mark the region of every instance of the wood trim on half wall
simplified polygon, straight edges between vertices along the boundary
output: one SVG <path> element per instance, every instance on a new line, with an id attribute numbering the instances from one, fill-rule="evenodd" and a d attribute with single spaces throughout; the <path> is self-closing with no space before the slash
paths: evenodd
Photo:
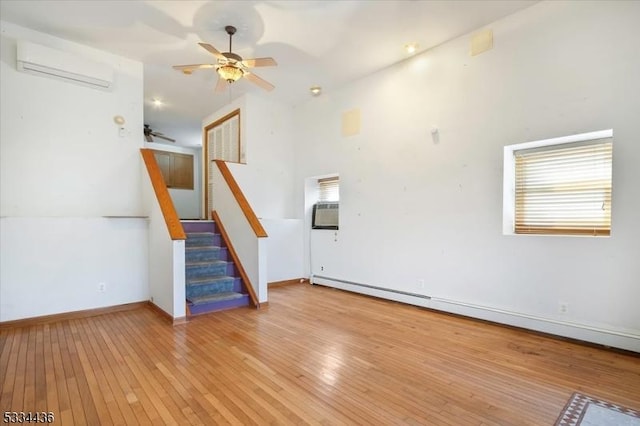
<path id="1" fill-rule="evenodd" d="M 255 234 L 259 238 L 263 238 L 268 236 L 266 232 L 242 191 L 230 171 L 225 161 L 215 160 L 214 161 L 226 182 L 235 199 Z"/>
<path id="2" fill-rule="evenodd" d="M 161 171 L 157 163 L 153 150 L 145 148 L 141 148 L 141 153 L 155 193 L 157 200 L 159 204 L 169 233 L 172 240 L 186 240 L 186 236 L 171 197 L 169 193 Z"/>

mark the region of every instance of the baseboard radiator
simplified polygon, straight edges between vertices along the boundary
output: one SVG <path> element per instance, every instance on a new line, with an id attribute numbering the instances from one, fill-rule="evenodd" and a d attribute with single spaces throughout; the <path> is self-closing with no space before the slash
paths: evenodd
<path id="1" fill-rule="evenodd" d="M 396 294 L 413 297 L 429 300 L 432 298 L 429 296 L 398 290 L 375 286 L 361 283 L 318 275 L 313 275 L 311 278 L 311 284 L 324 284 L 321 282 L 317 282 L 317 279 L 330 281 L 354 286 Z"/>
<path id="2" fill-rule="evenodd" d="M 518 327 L 603 345 L 632 351 L 640 353 L 640 333 L 608 329 L 600 327 L 541 317 L 533 315 L 432 296 L 425 295 L 361 283 L 337 278 L 319 275 L 311 275 L 311 283 L 400 302 L 413 305 Z"/>

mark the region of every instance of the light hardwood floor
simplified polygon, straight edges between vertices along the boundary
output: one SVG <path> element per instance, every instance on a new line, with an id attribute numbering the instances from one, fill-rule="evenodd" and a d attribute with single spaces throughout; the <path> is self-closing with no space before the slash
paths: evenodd
<path id="1" fill-rule="evenodd" d="M 578 391 L 634 408 L 640 408 L 640 358 L 517 330 L 307 284 L 300 284 L 271 289 L 268 309 L 240 309 L 199 317 L 174 328 L 149 308 L 0 331 L 0 410 L 5 411 L 53 411 L 58 425 L 155 424 L 299 424 L 552 425 L 571 394 Z"/>

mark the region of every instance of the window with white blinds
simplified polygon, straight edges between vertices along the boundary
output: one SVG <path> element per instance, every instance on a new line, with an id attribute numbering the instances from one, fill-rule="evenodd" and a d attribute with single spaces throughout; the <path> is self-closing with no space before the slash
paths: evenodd
<path id="1" fill-rule="evenodd" d="M 514 229 L 515 234 L 540 234 L 591 235 L 595 236 L 610 235 L 611 223 L 612 165 L 612 137 L 593 140 L 552 145 L 513 151 L 515 176 L 514 190 L 515 194 Z"/>
<path id="2" fill-rule="evenodd" d="M 336 177 L 323 178 L 318 180 L 319 190 L 319 202 L 335 202 L 339 201 L 339 179 L 336 175 Z"/>

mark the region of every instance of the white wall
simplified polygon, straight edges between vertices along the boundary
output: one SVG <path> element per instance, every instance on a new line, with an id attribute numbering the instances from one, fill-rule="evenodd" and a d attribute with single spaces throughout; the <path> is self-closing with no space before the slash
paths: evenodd
<path id="1" fill-rule="evenodd" d="M 193 219 L 200 218 L 202 210 L 201 203 L 201 198 L 202 186 L 201 175 L 202 162 L 201 157 L 202 149 L 168 145 L 155 142 L 151 143 L 145 142 L 144 145 L 147 148 L 159 151 L 163 151 L 174 152 L 192 155 L 194 156 L 194 190 L 168 188 L 169 192 L 179 217 L 182 219 Z"/>
<path id="2" fill-rule="evenodd" d="M 172 240 L 170 235 L 159 203 L 157 199 L 148 173 L 145 166 L 143 172 L 142 181 L 143 207 L 148 218 L 148 240 L 144 242 L 148 247 L 148 264 L 149 300 L 175 319 L 186 317 L 185 296 L 186 291 L 185 284 L 185 240 Z"/>
<path id="3" fill-rule="evenodd" d="M 294 153 L 294 135 L 291 108 L 268 98 L 268 95 L 260 96 L 248 94 L 203 119 L 203 127 L 217 120 L 237 108 L 241 108 L 241 136 L 246 152 L 246 164 L 227 163 L 247 199 L 259 218 L 293 218 L 295 214 L 293 193 L 294 189 L 293 171 Z"/>
<path id="4" fill-rule="evenodd" d="M 260 303 L 268 301 L 267 289 L 268 275 L 267 243 L 265 238 L 258 238 L 253 230 L 231 190 L 225 181 L 218 167 L 213 167 L 210 172 L 212 176 L 212 190 L 213 209 L 218 215 L 227 233 L 232 245 L 245 272 L 249 281 L 246 285 L 251 285 Z"/>
<path id="5" fill-rule="evenodd" d="M 300 219 L 291 220 L 295 217 L 294 174 L 294 132 L 292 111 L 290 107 L 274 101 L 267 94 L 263 96 L 245 95 L 207 117 L 203 121 L 203 127 L 215 121 L 234 110 L 240 108 L 240 129 L 246 155 L 246 164 L 227 163 L 234 177 L 269 236 L 267 244 L 268 282 L 272 282 L 303 277 L 302 255 L 290 256 L 291 248 L 300 249 L 302 242 L 302 228 Z"/>
<path id="6" fill-rule="evenodd" d="M 303 258 L 303 220 L 297 219 L 263 219 L 261 222 L 269 237 L 267 239 L 267 261 L 269 266 L 267 281 L 271 283 L 275 282 L 302 278 L 304 275 Z"/>
<path id="7" fill-rule="evenodd" d="M 60 217 L 54 218 L 11 217 L 0 219 L 0 322 L 67 312 L 71 312 L 148 300 L 147 253 L 146 247 L 147 223 L 140 219 L 123 219 Z M 105 292 L 100 292 L 99 283 L 105 283 Z"/>
<path id="8" fill-rule="evenodd" d="M 148 299 L 146 225 L 143 219 L 108 219 L 103 216 L 137 216 L 142 215 L 140 175 L 140 153 L 143 104 L 142 64 L 1 21 L 0 52 L 0 214 L 2 221 L 0 288 L 0 317 L 2 321 L 106 306 Z M 16 39 L 27 40 L 105 64 L 114 69 L 115 83 L 112 91 L 104 91 L 16 71 Z M 120 114 L 127 120 L 122 138 L 112 118 Z M 99 281 L 107 284 L 104 294 L 96 294 Z"/>
<path id="9" fill-rule="evenodd" d="M 296 126 L 296 192 L 299 217 L 303 217 L 304 178 L 338 171 L 340 175 L 340 229 L 336 240 L 331 232 L 312 239 L 312 263 L 310 273 L 443 299 L 432 305 L 439 309 L 455 311 L 462 306 L 446 302 L 459 302 L 481 307 L 463 310 L 465 314 L 481 317 L 487 312 L 504 311 L 489 318 L 640 351 L 640 262 L 640 227 L 636 226 L 640 207 L 640 144 L 636 143 L 640 132 L 640 49 L 639 2 L 553 2 L 540 3 L 488 26 L 494 31 L 494 49 L 475 57 L 468 56 L 470 35 L 463 37 L 299 106 L 294 115 Z M 610 238 L 522 236 L 502 235 L 502 154 L 504 145 L 610 128 L 614 128 L 614 152 L 612 233 Z M 340 135 L 342 113 L 353 108 L 361 109 L 361 134 L 345 138 Z M 569 303 L 568 314 L 558 312 L 559 301 Z M 434 140 L 430 132 L 433 124 L 439 127 L 439 137 Z M 587 336 L 580 331 L 586 329 L 604 330 Z M 573 324 L 559 331 L 550 324 Z"/>
<path id="10" fill-rule="evenodd" d="M 2 123 L 1 129 L 0 210 L 2 216 L 76 216 L 139 215 L 141 210 L 139 178 L 141 138 L 138 132 L 142 125 L 142 64 L 57 38 L 2 22 L 1 52 L 2 94 L 0 103 Z M 54 79 L 24 73 L 16 71 L 15 44 L 17 39 L 24 39 L 106 64 L 115 70 L 114 90 L 109 91 L 98 90 Z M 118 114 L 126 119 L 124 137 L 119 137 L 118 127 L 112 120 Z"/>

